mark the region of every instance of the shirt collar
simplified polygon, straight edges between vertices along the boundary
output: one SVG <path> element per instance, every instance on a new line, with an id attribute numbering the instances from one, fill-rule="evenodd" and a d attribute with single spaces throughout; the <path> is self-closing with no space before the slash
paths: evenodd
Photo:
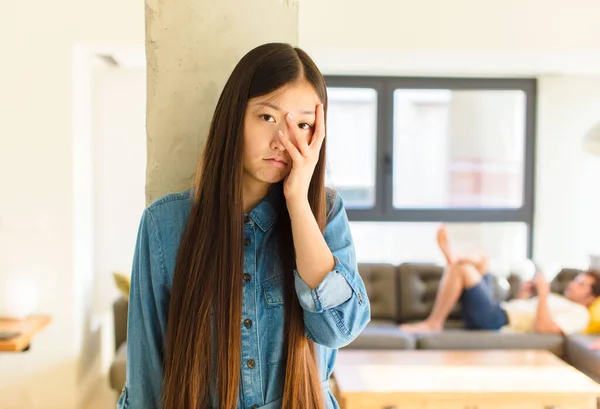
<path id="1" fill-rule="evenodd" d="M 283 184 L 280 183 L 272 185 L 267 194 L 256 207 L 250 211 L 249 216 L 264 232 L 270 229 L 276 220 L 279 207 L 281 206 L 283 198 Z"/>

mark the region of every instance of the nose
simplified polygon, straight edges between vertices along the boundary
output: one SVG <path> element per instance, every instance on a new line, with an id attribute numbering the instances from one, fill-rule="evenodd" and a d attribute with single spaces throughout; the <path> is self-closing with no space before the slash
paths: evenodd
<path id="1" fill-rule="evenodd" d="M 280 139 L 279 134 L 280 129 L 276 129 L 274 134 L 270 145 L 271 149 L 276 150 L 283 152 L 286 150 L 284 145 L 283 144 Z M 281 133 L 282 131 L 285 136 L 285 130 L 281 130 Z"/>

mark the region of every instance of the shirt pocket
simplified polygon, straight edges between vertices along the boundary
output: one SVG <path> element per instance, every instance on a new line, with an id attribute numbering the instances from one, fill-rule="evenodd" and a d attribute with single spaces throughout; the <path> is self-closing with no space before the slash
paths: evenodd
<path id="1" fill-rule="evenodd" d="M 124 386 L 122 390 L 121 394 L 117 403 L 117 408 L 120 409 L 127 409 L 129 405 L 128 398 L 128 390 L 127 386 Z"/>
<path id="2" fill-rule="evenodd" d="M 267 359 L 269 364 L 278 364 L 285 358 L 284 354 L 283 341 L 284 309 L 284 280 L 283 275 L 278 275 L 268 279 L 263 282 L 263 290 L 266 306 L 265 310 L 267 339 L 266 343 L 267 349 Z"/>

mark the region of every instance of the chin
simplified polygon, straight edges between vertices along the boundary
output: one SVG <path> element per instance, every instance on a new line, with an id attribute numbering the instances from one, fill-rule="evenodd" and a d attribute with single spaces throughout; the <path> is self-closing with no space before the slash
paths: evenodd
<path id="1" fill-rule="evenodd" d="M 270 179 L 260 180 L 264 183 L 272 185 L 275 184 L 280 183 L 285 178 L 281 177 L 283 178 L 278 178 Z"/>
<path id="2" fill-rule="evenodd" d="M 270 176 L 266 175 L 258 175 L 254 177 L 254 179 L 262 183 L 267 184 L 275 184 L 280 182 L 284 180 L 285 176 L 285 175 Z"/>
<path id="3" fill-rule="evenodd" d="M 271 172 L 264 172 L 255 176 L 256 179 L 261 181 L 261 182 L 273 184 L 278 183 L 284 180 L 285 178 L 289 173 L 289 171 L 282 171 L 284 172 L 279 172 L 275 173 Z"/>

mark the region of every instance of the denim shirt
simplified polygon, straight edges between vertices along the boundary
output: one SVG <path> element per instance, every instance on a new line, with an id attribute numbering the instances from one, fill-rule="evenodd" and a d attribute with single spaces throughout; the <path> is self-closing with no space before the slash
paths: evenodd
<path id="1" fill-rule="evenodd" d="M 140 224 L 133 263 L 128 313 L 127 356 L 126 384 L 117 403 L 118 409 L 162 409 L 163 355 L 166 337 L 168 310 L 175 263 L 179 245 L 193 202 L 193 191 L 169 195 L 157 200 L 144 211 Z M 271 189 L 270 193 L 246 216 L 244 228 L 244 270 L 242 295 L 241 358 L 242 362 L 238 408 L 248 409 L 255 408 L 272 409 L 281 408 L 286 363 L 283 351 L 283 276 L 284 272 L 278 261 L 276 239 L 273 226 L 276 220 L 277 201 L 284 200 L 280 189 Z M 311 289 L 302 279 L 297 271 L 293 271 L 296 294 L 303 309 L 306 336 L 316 344 L 319 373 L 326 409 L 340 408 L 329 390 L 329 381 L 336 359 L 337 349 L 350 343 L 362 330 L 370 320 L 370 307 L 364 284 L 358 272 L 353 241 L 342 199 L 335 191 L 327 189 L 327 222 L 324 237 L 335 259 L 335 266 L 315 289 Z M 216 407 L 216 400 L 213 396 L 212 407 Z"/>

